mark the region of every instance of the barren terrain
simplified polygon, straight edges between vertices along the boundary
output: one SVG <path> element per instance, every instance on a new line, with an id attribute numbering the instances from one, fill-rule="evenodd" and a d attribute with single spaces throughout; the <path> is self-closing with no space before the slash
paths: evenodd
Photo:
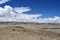
<path id="1" fill-rule="evenodd" d="M 33 23 L 29 23 L 25 24 L 27 23 L 23 23 L 15 24 L 16 23 L 10 24 L 12 23 L 6 24 L 7 23 L 3 24 L 0 24 L 0 40 L 60 40 L 60 28 L 59 30 L 60 26 L 60 25 L 46 24 L 39 24 Z"/>

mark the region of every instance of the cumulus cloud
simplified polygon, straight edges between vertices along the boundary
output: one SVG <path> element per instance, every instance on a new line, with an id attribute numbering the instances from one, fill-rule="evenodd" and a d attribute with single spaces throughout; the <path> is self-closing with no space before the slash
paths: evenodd
<path id="1" fill-rule="evenodd" d="M 29 21 L 33 19 L 38 19 L 36 18 L 42 15 L 40 14 L 24 14 L 24 13 L 29 11 L 32 10 L 28 7 L 19 7 L 19 10 L 18 7 L 12 8 L 11 6 L 7 5 L 5 6 L 3 7 L 5 8 L 0 7 L 0 21 L 23 21 L 21 22 L 25 21 L 23 22 Z"/>
<path id="2" fill-rule="evenodd" d="M 59 16 L 55 16 L 52 18 L 42 18 L 36 19 L 39 20 L 35 22 L 44 23 L 60 23 L 60 17 Z"/>
<path id="3" fill-rule="evenodd" d="M 7 5 L 5 6 L 3 7 L 5 8 L 0 7 L 0 22 L 12 21 L 23 22 L 32 22 L 45 23 L 60 23 L 60 17 L 59 16 L 55 16 L 52 18 L 42 18 L 40 17 L 44 15 L 40 14 L 27 14 L 29 13 L 25 14 L 23 14 L 29 11 L 31 11 L 31 8 L 27 7 L 14 7 L 14 8 L 8 5 Z"/>
<path id="4" fill-rule="evenodd" d="M 0 0 L 0 4 L 6 3 L 7 2 L 11 0 Z"/>

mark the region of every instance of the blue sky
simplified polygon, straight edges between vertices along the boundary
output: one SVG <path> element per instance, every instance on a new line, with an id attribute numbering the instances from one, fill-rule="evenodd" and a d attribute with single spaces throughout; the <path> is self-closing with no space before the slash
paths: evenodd
<path id="1" fill-rule="evenodd" d="M 22 6 L 26 7 L 26 6 L 31 8 L 32 10 L 29 12 L 27 13 L 31 14 L 35 14 L 35 13 L 39 14 L 43 14 L 44 16 L 41 17 L 51 17 L 56 16 L 60 16 L 60 0 L 12 0 L 4 4 L 1 4 L 0 6 L 2 7 L 6 5 L 9 5 L 13 7 L 22 7 Z"/>
<path id="2" fill-rule="evenodd" d="M 60 0 L 0 0 L 0 21 L 15 21 L 22 22 L 20 21 L 25 22 L 29 21 L 27 22 L 33 22 L 46 23 L 60 23 Z"/>

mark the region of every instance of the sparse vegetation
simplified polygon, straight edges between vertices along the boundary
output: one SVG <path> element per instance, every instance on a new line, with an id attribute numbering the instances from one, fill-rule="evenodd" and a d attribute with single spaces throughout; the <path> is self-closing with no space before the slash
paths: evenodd
<path id="1" fill-rule="evenodd" d="M 51 31 L 47 31 L 44 29 L 52 29 L 50 28 L 55 29 L 60 29 L 56 27 L 60 27 L 60 25 L 56 26 L 57 25 L 52 25 L 40 24 L 41 25 L 33 24 L 28 23 L 30 24 L 20 24 L 22 23 L 14 25 L 11 24 L 7 25 L 8 24 L 4 25 L 5 24 L 0 25 L 0 40 L 60 40 L 60 34 L 58 33 L 56 33 Z M 55 28 L 52 27 L 55 26 Z M 45 28 L 45 26 L 46 26 L 46 27 Z"/>

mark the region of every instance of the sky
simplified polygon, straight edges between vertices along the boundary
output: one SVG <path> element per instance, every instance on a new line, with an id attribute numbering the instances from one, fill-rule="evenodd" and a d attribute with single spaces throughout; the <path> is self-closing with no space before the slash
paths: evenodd
<path id="1" fill-rule="evenodd" d="M 2 22 L 3 20 L 3 22 L 7 21 L 11 21 L 24 22 L 33 22 L 46 23 L 60 23 L 60 0 L 0 0 L 0 22 Z"/>

